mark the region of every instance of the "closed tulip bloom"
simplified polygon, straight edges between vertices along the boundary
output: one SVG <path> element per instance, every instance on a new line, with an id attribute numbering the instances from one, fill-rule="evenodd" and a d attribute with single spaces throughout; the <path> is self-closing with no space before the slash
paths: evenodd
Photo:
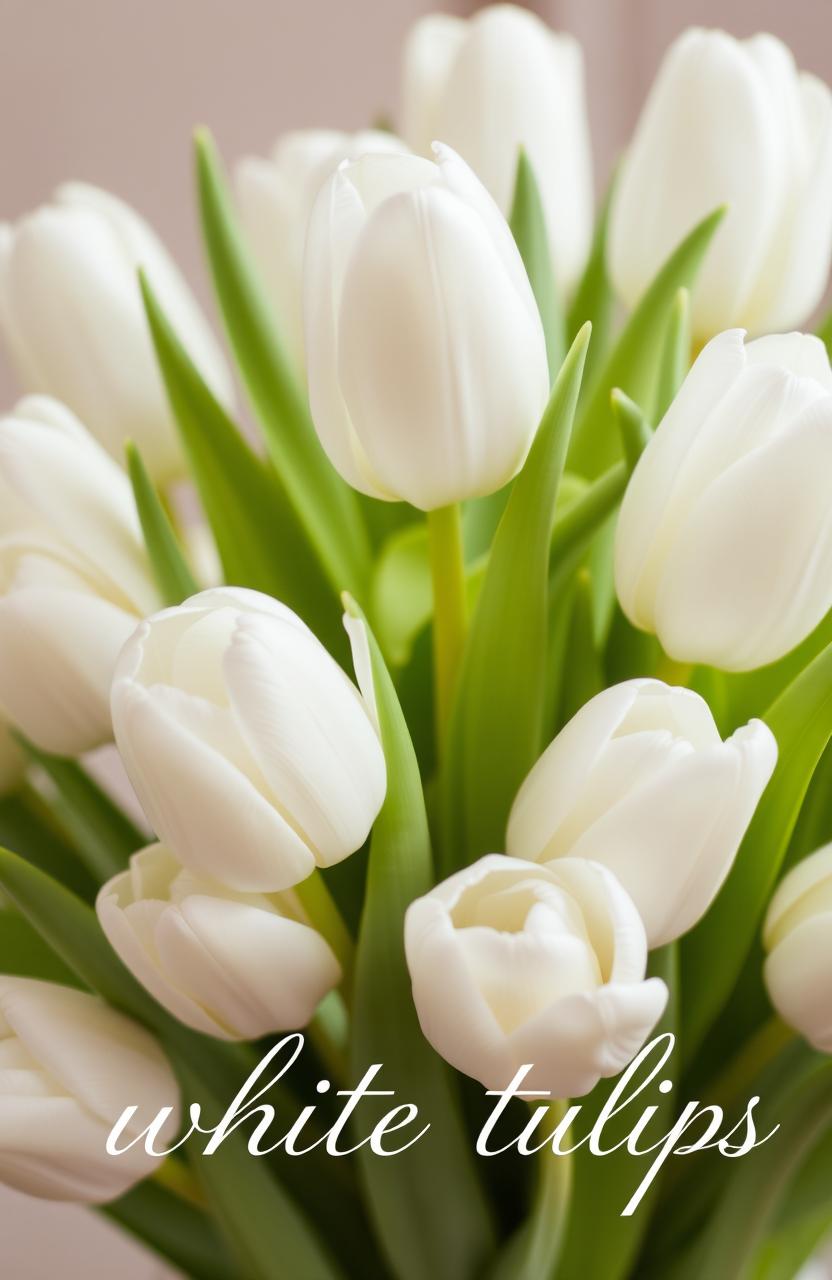
<path id="1" fill-rule="evenodd" d="M 562 859 L 543 866 L 490 854 L 447 880 L 409 906 L 405 923 L 405 947 L 416 1009 L 424 1035 L 445 1060 L 489 1089 L 503 1090 L 523 1064 L 534 1064 L 522 1087 L 547 1091 L 554 1097 L 577 1097 L 590 1092 L 600 1078 L 615 1076 L 636 1054 L 662 1014 L 668 991 L 661 979 L 645 979 L 647 951 L 644 929 L 634 904 L 614 876 L 602 866 L 580 859 Z"/>
<path id="2" fill-rule="evenodd" d="M 504 218 L 474 173 L 446 146 L 435 147 L 436 163 L 415 156 L 371 155 L 341 166 L 323 187 L 315 203 L 308 230 L 305 275 L 306 356 L 311 409 L 318 435 L 333 464 L 353 487 L 378 498 L 407 501 L 426 511 L 500 488 L 518 471 L 526 456 L 548 396 L 548 373 L 542 324 L 522 261 Z"/>
<path id="3" fill-rule="evenodd" d="M 112 686 L 112 713 L 116 742 L 137 795 L 156 834 L 188 869 L 242 892 L 273 892 L 295 885 L 319 867 L 337 863 L 363 845 L 387 790 L 385 763 L 374 718 L 357 689 L 301 620 L 278 601 L 252 590 L 221 588 L 199 593 L 180 606 L 162 611 L 139 626 L 121 654 Z"/>
<path id="4" fill-rule="evenodd" d="M 609 231 L 609 264 L 615 287 L 630 306 L 636 302 L 669 254 L 693 227 L 719 205 L 728 207 L 705 259 L 692 296 L 692 328 L 699 341 L 739 324 L 754 332 L 779 330 L 802 324 L 824 295 L 832 249 L 832 96 L 823 81 L 796 69 L 790 50 L 773 36 L 761 34 L 741 42 L 723 32 L 692 29 L 680 36 L 668 51 L 642 113 L 615 189 Z"/>
<path id="5" fill-rule="evenodd" d="M 486 8 L 469 19 L 436 14 L 423 17 L 412 28 L 404 49 L 402 133 L 413 149 L 427 155 L 435 138 L 449 144 L 470 164 L 507 216 L 510 210 L 520 146 L 525 149 L 533 166 L 543 204 L 553 262 L 560 285 L 569 293 L 577 283 L 588 256 L 593 224 L 592 166 L 581 47 L 571 36 L 553 33 L 535 14 L 511 5 L 501 4 Z"/>
<path id="6" fill-rule="evenodd" d="M 822 1053 L 832 1054 L 832 948 L 829 941 L 832 928 L 832 844 L 828 844 L 797 864 L 782 880 L 771 901 L 765 923 L 763 939 L 767 953 L 764 974 L 771 1001 L 783 1020 L 800 1032 L 811 1045 Z"/>
<path id="7" fill-rule="evenodd" d="M 241 217 L 290 357 L 298 371 L 304 370 L 302 298 L 303 288 L 303 261 L 307 226 L 316 195 L 323 183 L 344 159 L 356 159 L 366 153 L 406 153 L 405 145 L 392 135 L 380 130 L 364 130 L 351 134 L 322 128 L 288 132 L 279 139 L 269 158 L 247 157 L 236 167 L 235 186 Z"/>
<path id="8" fill-rule="evenodd" d="M 179 1093 L 174 1074 L 157 1043 L 145 1030 L 92 995 L 70 988 L 26 978 L 4 976 L 0 978 L 0 1182 L 44 1199 L 97 1203 L 115 1199 L 159 1166 L 158 1158 L 147 1154 L 141 1142 L 116 1157 L 107 1153 L 105 1145 L 110 1131 L 127 1106 L 137 1107 L 124 1132 L 122 1145 L 140 1134 L 164 1106 L 172 1110 L 158 1134 L 157 1150 L 173 1143 L 179 1124 Z"/>
<path id="9" fill-rule="evenodd" d="M 803 640 L 832 607 L 832 523 L 829 518 L 832 485 L 832 371 L 821 340 L 798 334 L 764 337 L 744 346 L 742 331 L 729 331 L 712 340 L 703 350 L 640 460 L 623 499 L 616 535 L 615 580 L 620 605 L 634 626 L 655 633 L 671 658 L 735 671 L 749 670 L 779 659 Z"/>
<path id="10" fill-rule="evenodd" d="M 216 396 L 229 405 L 233 397 L 230 375 L 210 329 L 171 259 L 149 226 L 128 205 L 95 187 L 74 183 L 58 188 L 53 204 L 40 208 L 14 226 L 0 226 L 0 331 L 26 390 L 50 394 L 66 403 L 120 463 L 126 438 L 135 439 L 152 474 L 163 483 L 184 473 L 185 462 L 157 364 L 141 298 L 136 270 L 143 267 L 175 330 Z"/>
<path id="11" fill-rule="evenodd" d="M 117 655 L 141 616 L 158 608 L 159 599 L 146 558 L 130 485 L 124 473 L 65 407 L 43 396 L 23 399 L 11 415 L 0 420 L 0 704 L 6 716 L 41 749 L 60 754 L 78 754 L 112 739 L 108 691 Z"/>
<path id="12" fill-rule="evenodd" d="M 96 907 L 101 927 L 123 963 L 159 1002 L 179 1020 L 198 1031 L 223 1039 L 246 1040 L 307 1025 L 321 999 L 340 981 L 341 970 L 331 948 L 306 921 L 302 909 L 289 890 L 281 895 L 240 894 L 184 869 L 163 845 L 156 844 L 131 856 L 130 869 L 112 878 L 99 892 Z"/>
<path id="13" fill-rule="evenodd" d="M 706 702 L 694 692 L 649 679 L 636 679 L 609 688 L 591 699 L 560 732 L 529 773 L 516 798 L 509 819 L 507 842 L 509 854 L 554 866 L 552 859 L 588 859 L 605 865 L 616 876 L 639 909 L 651 948 L 670 942 L 690 929 L 706 912 L 729 871 L 743 835 L 776 763 L 777 743 L 766 725 L 754 719 L 723 743 Z"/>

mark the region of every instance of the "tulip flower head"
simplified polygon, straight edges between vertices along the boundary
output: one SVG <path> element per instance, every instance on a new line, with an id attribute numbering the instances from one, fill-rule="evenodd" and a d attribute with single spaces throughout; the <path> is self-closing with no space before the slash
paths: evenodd
<path id="1" fill-rule="evenodd" d="M 532 164 L 544 208 L 552 259 L 561 289 L 570 294 L 581 275 L 589 251 L 593 218 L 592 165 L 581 47 L 573 37 L 551 31 L 536 15 L 513 5 L 497 3 L 466 19 L 442 14 L 430 14 L 414 23 L 405 45 L 403 70 L 402 135 L 418 153 L 429 154 L 430 142 L 438 138 L 452 146 L 476 172 L 507 217 L 510 212 L 519 152 L 523 147 Z"/>
<path id="2" fill-rule="evenodd" d="M 616 535 L 615 580 L 620 605 L 634 626 L 655 633 L 671 658 L 736 671 L 749 670 L 777 660 L 805 639 L 832 606 L 832 523 L 829 518 L 832 482 L 832 370 L 822 341 L 799 334 L 766 336 L 744 345 L 741 329 L 720 334 L 704 348 L 640 459 L 623 499 Z"/>
<path id="3" fill-rule="evenodd" d="M 0 424 L 0 703 L 9 719 L 42 750 L 60 754 L 77 754 L 112 740 L 109 706 L 110 681 L 118 653 L 141 617 L 159 607 L 159 598 L 145 553 L 131 488 L 124 473 L 65 407 L 45 397 L 27 397 Z"/>
<path id="4" fill-rule="evenodd" d="M 588 859 L 602 864 L 614 873 L 638 908 L 652 949 L 680 937 L 704 915 L 729 872 L 741 840 L 776 763 L 777 745 L 765 723 L 753 720 L 723 743 L 706 702 L 697 693 L 649 679 L 637 679 L 608 688 L 591 699 L 558 734 L 527 776 L 514 803 L 508 825 L 508 853 L 554 867 L 556 859 Z"/>
<path id="5" fill-rule="evenodd" d="M 611 871 L 584 859 L 561 859 L 543 866 L 490 854 L 446 880 L 409 907 L 405 923 L 405 946 L 416 1008 L 424 1035 L 447 1062 L 491 1089 L 504 1090 L 522 1064 L 534 1064 L 523 1087 L 547 1091 L 554 1097 L 578 1097 L 590 1092 L 600 1078 L 617 1075 L 637 1053 L 664 1010 L 668 990 L 660 978 L 645 979 L 647 948 L 643 925 L 633 903 Z"/>
<path id="6" fill-rule="evenodd" d="M 14 226 L 0 226 L 0 333 L 26 390 L 54 395 L 76 413 L 116 460 L 123 461 L 125 439 L 135 439 L 153 476 L 162 483 L 182 476 L 186 467 L 147 326 L 137 276 L 138 268 L 144 268 L 168 318 L 211 389 L 224 404 L 233 404 L 232 379 L 212 333 L 172 260 L 149 226 L 126 203 L 94 187 L 74 182 L 58 189 L 53 204 L 39 209 Z"/>
<path id="7" fill-rule="evenodd" d="M 500 489 L 522 467 L 548 397 L 549 382 L 543 328 L 525 269 L 507 224 L 488 193 L 466 164 L 449 147 L 435 146 L 436 163 L 415 156 L 371 155 L 341 165 L 318 194 L 307 232 L 304 305 L 308 385 L 312 415 L 322 445 L 344 479 L 359 491 L 387 500 L 402 499 L 425 511 Z"/>
<path id="8" fill-rule="evenodd" d="M 781 330 L 804 323 L 820 300 L 826 287 L 832 250 L 832 94 L 823 82 L 797 68 L 787 47 L 770 34 L 739 41 L 723 32 L 690 29 L 669 48 L 646 103 L 616 184 L 610 216 L 609 263 L 615 287 L 630 307 L 635 304 L 670 253 L 693 227 L 719 205 L 729 208 L 704 261 L 693 292 L 691 318 L 694 337 L 702 342 L 725 328 L 741 325 L 755 333 Z"/>
<path id="9" fill-rule="evenodd" d="M 826 845 L 793 867 L 780 883 L 771 901 L 764 926 L 763 940 L 767 955 L 764 972 L 767 988 L 773 1005 L 784 1021 L 799 1031 L 814 1048 L 823 1053 L 832 1054 L 832 948 L 829 941 L 832 928 L 832 845 Z"/>
<path id="10" fill-rule="evenodd" d="M 155 998 L 179 1020 L 198 1031 L 224 1039 L 254 1040 L 272 1032 L 306 1026 L 323 996 L 340 982 L 341 968 L 327 943 L 305 920 L 299 903 L 289 891 L 281 895 L 240 894 L 183 869 L 166 848 L 158 843 L 131 856 L 130 869 L 112 878 L 99 892 L 96 907 L 101 927 L 122 961 Z"/>
<path id="11" fill-rule="evenodd" d="M 117 1198 L 160 1165 L 138 1141 L 117 1158 L 107 1153 L 105 1144 L 111 1128 L 129 1105 L 137 1108 L 124 1136 L 136 1139 L 162 1108 L 171 1108 L 156 1138 L 160 1149 L 171 1143 L 179 1126 L 179 1092 L 174 1074 L 157 1043 L 145 1030 L 92 995 L 70 988 L 26 978 L 4 976 L 0 978 L 0 1181 L 36 1197 L 84 1203 L 103 1203 Z"/>
<path id="12" fill-rule="evenodd" d="M 297 615 L 267 595 L 244 589 L 216 588 L 155 615 L 138 627 L 121 654 L 113 680 L 111 703 L 116 743 L 147 818 L 161 840 L 189 870 L 241 892 L 273 892 L 297 884 L 317 868 L 341 861 L 363 845 L 386 794 L 386 768 L 377 728 L 367 702 Z"/>
<path id="13" fill-rule="evenodd" d="M 260 276 L 273 307 L 278 326 L 294 364 L 300 372 L 305 368 L 303 336 L 303 265 L 307 226 L 314 201 L 323 183 L 342 161 L 373 153 L 405 154 L 408 148 L 392 134 L 379 130 L 364 130 L 351 134 L 333 130 L 308 129 L 289 132 L 280 137 L 269 158 L 249 157 L 241 161 L 235 173 L 235 188 L 241 217 L 260 270 Z"/>

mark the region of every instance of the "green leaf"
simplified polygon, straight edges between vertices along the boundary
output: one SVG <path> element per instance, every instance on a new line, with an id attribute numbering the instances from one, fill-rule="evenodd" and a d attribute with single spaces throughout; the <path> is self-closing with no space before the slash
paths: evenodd
<path id="1" fill-rule="evenodd" d="M 765 1236 L 766 1229 L 786 1195 L 792 1179 L 826 1128 L 832 1124 L 832 1062 L 823 1061 L 791 1083 L 778 1097 L 763 1098 L 760 1127 L 763 1134 L 778 1123 L 781 1128 L 770 1141 L 738 1162 L 709 1221 L 701 1244 L 691 1256 L 685 1275 L 692 1277 L 726 1275 L 735 1280 L 751 1280 L 755 1255 Z"/>
<path id="2" fill-rule="evenodd" d="M 204 1212 L 149 1179 L 138 1184 L 122 1197 L 101 1207 L 99 1211 L 173 1264 L 192 1280 L 233 1280 L 240 1274 L 233 1270 L 223 1243 L 217 1235 L 214 1225 Z"/>
<path id="3" fill-rule="evenodd" d="M 15 975 L 72 985 L 76 985 L 77 980 L 72 972 L 55 954 L 24 916 L 10 906 L 0 905 L 0 974 Z"/>
<path id="4" fill-rule="evenodd" d="M 155 579 L 164 603 L 168 605 L 176 605 L 197 592 L 199 588 L 177 541 L 174 531 L 144 464 L 137 446 L 129 440 L 125 448 L 127 465 L 146 548 Z"/>
<path id="5" fill-rule="evenodd" d="M 413 1005 L 403 943 L 403 923 L 408 904 L 432 888 L 433 874 L 430 841 L 418 766 L 405 721 L 377 643 L 368 628 L 373 682 L 388 776 L 387 796 L 372 833 L 365 904 L 358 944 L 356 990 L 351 1056 L 356 1077 L 362 1076 L 371 1062 L 384 1064 L 377 1087 L 394 1088 L 399 1098 L 418 1105 L 420 1126 L 431 1124 L 428 1133 L 402 1154 L 384 1160 L 362 1148 L 359 1156 L 374 1225 L 398 1280 L 473 1280 L 494 1245 L 487 1206 L 477 1179 L 472 1143 L 465 1132 L 450 1072 L 423 1038 Z M 389 1099 L 363 1103 L 362 1138 L 389 1108 Z M 361 625 L 362 614 L 352 601 L 346 600 L 347 613 Z"/>
<path id="6" fill-rule="evenodd" d="M 592 582 L 588 570 L 583 569 L 578 572 L 572 610 L 563 658 L 564 673 L 559 721 L 565 723 L 588 701 L 604 688 L 605 684 L 600 655 L 595 644 Z"/>
<path id="7" fill-rule="evenodd" d="M 657 424 L 661 421 L 679 390 L 691 365 L 691 348 L 689 291 L 685 288 L 679 288 L 669 317 L 664 345 L 659 365 L 653 413 L 653 419 Z"/>
<path id="8" fill-rule="evenodd" d="M 394 666 L 402 666 L 408 661 L 415 637 L 432 616 L 433 602 L 426 526 L 422 523 L 409 526 L 394 534 L 383 547 L 375 566 L 370 599 L 370 609 L 382 649 Z"/>
<path id="9" fill-rule="evenodd" d="M 793 681 L 763 716 L 778 742 L 778 764 L 758 806 L 725 885 L 705 918 L 682 942 L 682 969 L 685 994 L 683 1046 L 688 1053 L 695 1050 L 732 991 L 756 934 L 769 897 L 775 885 L 811 777 L 832 735 L 832 646 L 827 648 Z"/>
<path id="10" fill-rule="evenodd" d="M 568 311 L 567 324 L 568 341 L 572 341 L 584 324 L 589 321 L 592 325 L 592 342 L 588 350 L 581 393 L 581 404 L 585 401 L 594 386 L 608 352 L 612 333 L 615 307 L 615 297 L 607 271 L 606 252 L 609 212 L 615 181 L 615 176 L 610 183 L 595 226 L 589 259 Z"/>
<path id="11" fill-rule="evenodd" d="M 331 466 L 318 440 L 303 399 L 278 340 L 267 300 L 240 232 L 215 145 L 207 131 L 199 131 L 196 138 L 197 178 L 204 239 L 222 315 L 247 390 L 262 426 L 268 451 L 301 523 L 336 592 L 346 589 L 360 596 L 369 577 L 370 547 L 357 497 Z"/>
<path id="12" fill-rule="evenodd" d="M 226 580 L 233 585 L 248 586 L 276 596 L 299 614 L 333 653 L 344 653 L 337 598 L 322 573 L 274 472 L 253 452 L 204 381 L 168 322 L 145 278 L 141 277 L 142 293 L 159 364 L 202 503 L 213 532 Z"/>
<path id="13" fill-rule="evenodd" d="M 301 1277 L 305 1280 L 336 1280 L 344 1275 L 317 1236 L 311 1223 L 286 1194 L 263 1157 L 254 1157 L 248 1152 L 246 1139 L 238 1128 L 228 1134 L 214 1153 L 206 1157 L 191 1140 L 187 1148 L 191 1167 L 204 1193 L 212 1214 L 239 1264 L 238 1273 L 248 1280 L 275 1280 L 276 1276 Z M 179 1066 L 184 1096 L 199 1103 L 205 1115 L 218 1118 L 228 1104 L 213 1097 L 197 1074 Z"/>
<path id="14" fill-rule="evenodd" d="M 71 838 L 81 859 L 99 885 L 124 869 L 131 854 L 147 844 L 147 839 L 80 765 L 72 759 L 51 755 L 41 751 L 27 740 L 19 737 L 21 744 L 28 755 L 47 775 L 54 785 L 59 799 L 56 814 Z"/>
<path id="15" fill-rule="evenodd" d="M 618 1280 L 639 1274 L 631 1269 L 650 1222 L 651 1211 L 659 1191 L 661 1175 L 655 1180 L 636 1212 L 628 1217 L 620 1216 L 656 1156 L 633 1156 L 624 1147 L 600 1158 L 593 1156 L 586 1146 L 581 1146 L 572 1158 L 574 1172 L 573 1203 L 560 1263 L 555 1275 L 560 1280 L 581 1276 Z M 624 1142 L 647 1100 L 658 1107 L 645 1137 L 653 1141 L 668 1131 L 675 1105 L 671 1095 L 652 1096 L 613 1117 L 604 1127 L 604 1144 L 607 1149 Z M 649 973 L 664 979 L 671 993 L 668 1008 L 652 1036 L 678 1031 L 678 993 L 677 944 L 671 944 L 650 956 Z M 602 1081 L 587 1099 L 582 1099 L 581 1134 L 588 1132 L 615 1085 L 614 1081 Z M 676 1082 L 678 1068 L 678 1052 L 674 1052 L 661 1075 Z"/>
<path id="16" fill-rule="evenodd" d="M 78 856 L 76 850 L 68 839 L 66 830 L 38 792 L 30 785 L 26 785 L 16 794 L 0 798 L 0 846 L 8 847 L 32 864 L 53 877 L 87 901 L 93 900 L 99 886 Z"/>
<path id="17" fill-rule="evenodd" d="M 541 751 L 546 682 L 549 560 L 555 505 L 580 385 L 589 332 L 588 327 L 581 331 L 562 367 L 525 466 L 517 478 L 496 535 L 465 648 L 450 729 L 447 766 L 442 783 L 444 820 L 443 875 L 487 852 L 502 848 L 508 814 L 518 787 Z"/>
<path id="18" fill-rule="evenodd" d="M 618 386 L 637 403 L 649 405 L 654 401 L 657 374 L 666 336 L 669 315 L 681 287 L 691 287 L 712 238 L 725 212 L 721 207 L 704 219 L 682 242 L 665 263 L 635 309 L 620 336 L 592 393 L 577 419 L 569 467 L 590 477 L 598 476 L 615 459 L 616 439 L 610 423 L 609 397 L 612 390 Z"/>
<path id="19" fill-rule="evenodd" d="M 545 337 L 551 386 L 566 354 L 565 318 L 556 282 L 543 206 L 533 167 L 524 148 L 519 150 L 509 224 L 526 269 L 539 310 Z"/>

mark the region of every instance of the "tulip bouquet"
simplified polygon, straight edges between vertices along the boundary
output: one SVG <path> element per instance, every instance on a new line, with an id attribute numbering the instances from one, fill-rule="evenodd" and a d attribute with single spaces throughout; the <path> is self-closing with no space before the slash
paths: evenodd
<path id="1" fill-rule="evenodd" d="M 420 20 L 406 44 L 400 131 L 291 133 L 268 160 L 243 160 L 231 190 L 209 135 L 197 137 L 197 184 L 203 235 L 225 333 L 260 434 L 240 428 L 228 363 L 167 254 L 141 218 L 111 195 L 75 183 L 0 236 L 0 331 L 28 393 L 0 422 L 0 840 L 0 1179 L 33 1195 L 93 1204 L 197 1280 L 625 1280 L 791 1280 L 832 1226 L 832 378 L 824 337 L 801 333 L 825 291 L 832 245 L 832 95 L 772 37 L 688 31 L 670 49 L 595 227 L 580 49 L 526 12 L 501 5 L 472 17 Z"/>

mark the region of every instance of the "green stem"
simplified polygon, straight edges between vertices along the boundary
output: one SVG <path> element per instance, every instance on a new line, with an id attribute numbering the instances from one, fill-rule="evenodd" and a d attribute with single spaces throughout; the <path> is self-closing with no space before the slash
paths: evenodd
<path id="1" fill-rule="evenodd" d="M 536 1154 L 536 1182 L 527 1219 L 505 1248 L 489 1276 L 489 1280 L 547 1280 L 555 1274 L 563 1243 L 570 1210 L 573 1180 L 573 1159 L 571 1155 L 558 1155 L 548 1145 Z M 559 1100 L 550 1105 L 549 1110 L 554 1122 L 553 1129 L 561 1122 L 567 1111 L 569 1101 Z M 568 1146 L 568 1133 L 561 1144 Z M 534 1111 L 539 1104 L 533 1103 L 530 1108 Z"/>
<path id="2" fill-rule="evenodd" d="M 161 1162 L 151 1176 L 153 1181 L 158 1185 L 173 1193 L 180 1199 L 201 1208 L 205 1208 L 205 1199 L 200 1188 L 189 1167 L 180 1161 L 169 1156 Z"/>
<path id="3" fill-rule="evenodd" d="M 336 990 L 324 998 L 306 1029 L 306 1037 L 314 1047 L 330 1074 L 331 1079 L 340 1086 L 345 1086 L 349 1078 L 348 1044 L 349 1032 L 349 1017 L 343 998 Z"/>
<path id="4" fill-rule="evenodd" d="M 467 618 L 461 518 L 459 504 L 427 512 L 429 552 L 434 599 L 433 632 L 434 674 L 437 742 L 441 756 L 445 742 L 459 666 L 464 646 Z"/>
<path id="5" fill-rule="evenodd" d="M 777 1016 L 771 1016 L 745 1044 L 708 1089 L 706 1095 L 708 1102 L 728 1107 L 744 1094 L 759 1074 L 795 1037 L 796 1033 Z"/>
<path id="6" fill-rule="evenodd" d="M 655 678 L 668 684 L 683 687 L 688 686 L 694 671 L 694 664 L 675 661 L 662 651 L 656 666 Z"/>
<path id="7" fill-rule="evenodd" d="M 291 892 L 297 901 L 305 918 L 323 937 L 331 948 L 341 967 L 342 973 L 341 991 L 348 1008 L 350 1004 L 355 957 L 354 943 L 335 902 L 325 884 L 319 871 L 315 871 L 305 880 L 294 886 Z"/>

